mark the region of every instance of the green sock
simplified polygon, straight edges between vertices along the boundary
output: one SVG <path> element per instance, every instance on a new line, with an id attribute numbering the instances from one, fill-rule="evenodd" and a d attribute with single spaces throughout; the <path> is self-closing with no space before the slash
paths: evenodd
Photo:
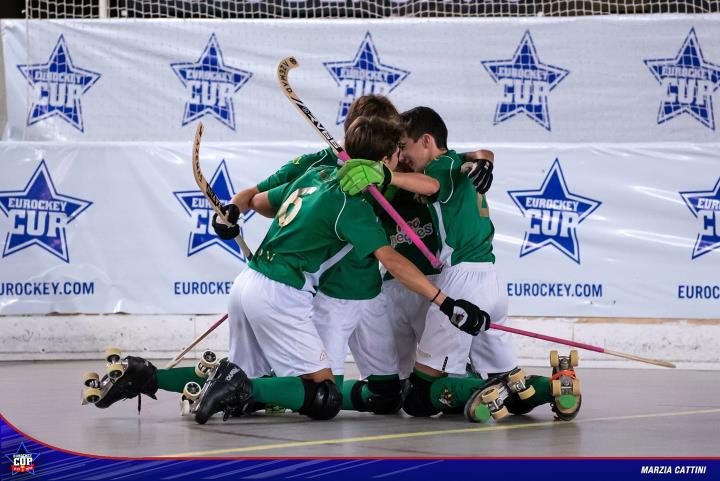
<path id="1" fill-rule="evenodd" d="M 454 377 L 443 377 L 441 378 L 435 378 L 430 388 L 430 395 L 433 406 L 444 411 L 463 407 L 472 394 L 483 386 L 486 381 L 479 378 L 472 378 L 466 377 L 462 378 Z"/>
<path id="2" fill-rule="evenodd" d="M 156 373 L 157 376 L 158 388 L 162 390 L 180 393 L 182 393 L 186 383 L 193 381 L 197 382 L 202 387 L 206 380 L 207 379 L 198 377 L 195 373 L 195 367 L 181 367 L 183 368 L 163 369 L 158 369 Z"/>
<path id="3" fill-rule="evenodd" d="M 527 384 L 533 386 L 535 390 L 535 394 L 524 402 L 534 407 L 549 403 L 553 401 L 551 385 L 551 380 L 549 377 L 532 375 L 527 377 Z"/>
<path id="4" fill-rule="evenodd" d="M 262 402 L 268 405 L 279 405 L 297 412 L 302 407 L 305 397 L 305 390 L 301 377 L 264 377 L 251 380 L 252 386 L 252 395 L 257 401 Z"/>
<path id="5" fill-rule="evenodd" d="M 360 380 L 347 380 L 341 385 L 343 397 L 341 410 L 357 410 L 357 408 L 353 405 L 351 397 L 352 390 L 354 386 Z M 399 375 L 371 375 L 366 379 L 369 381 L 373 381 L 394 380 L 399 379 Z M 368 400 L 373 393 L 369 388 L 368 384 L 365 382 L 360 392 L 363 405 L 366 405 Z"/>

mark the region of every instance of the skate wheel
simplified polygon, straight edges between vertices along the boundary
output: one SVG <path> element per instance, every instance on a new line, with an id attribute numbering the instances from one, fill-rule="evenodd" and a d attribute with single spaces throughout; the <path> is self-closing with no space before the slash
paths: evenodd
<path id="1" fill-rule="evenodd" d="M 494 420 L 499 420 L 509 415 L 509 413 L 506 407 L 502 406 L 498 411 L 492 412 L 492 416 Z"/>
<path id="2" fill-rule="evenodd" d="M 579 365 L 579 355 L 577 350 L 571 350 L 570 353 L 570 365 L 571 367 L 575 367 Z"/>
<path id="3" fill-rule="evenodd" d="M 207 378 L 209 374 L 208 372 L 208 368 L 201 362 L 199 362 L 195 367 L 195 375 L 201 378 Z"/>
<path id="4" fill-rule="evenodd" d="M 554 350 L 553 350 L 551 351 L 550 352 L 550 363 L 551 367 L 556 368 L 559 366 L 559 360 L 558 351 Z"/>
<path id="5" fill-rule="evenodd" d="M 191 410 L 191 406 L 190 402 L 186 399 L 181 399 L 180 404 L 181 412 L 181 416 L 186 416 L 190 415 Z"/>
<path id="6" fill-rule="evenodd" d="M 121 363 L 112 363 L 107 366 L 107 372 L 109 377 L 114 380 L 119 378 L 122 376 L 124 369 Z"/>
<path id="7" fill-rule="evenodd" d="M 201 356 L 201 360 L 205 365 L 212 366 L 218 363 L 217 357 L 215 353 L 214 352 L 210 350 L 205 350 Z"/>
<path id="8" fill-rule="evenodd" d="M 573 396 L 578 397 L 580 394 L 580 380 L 575 378 L 572 382 L 572 392 Z"/>
<path id="9" fill-rule="evenodd" d="M 561 394 L 561 384 L 560 380 L 551 380 L 551 393 L 553 397 L 559 397 Z"/>
<path id="10" fill-rule="evenodd" d="M 185 384 L 182 395 L 189 401 L 193 401 L 197 400 L 200 394 L 201 390 L 201 386 L 196 382 L 192 381 Z"/>
<path id="11" fill-rule="evenodd" d="M 93 404 L 100 400 L 101 392 L 98 388 L 88 387 L 83 390 L 82 394 L 83 400 L 87 403 Z"/>
<path id="12" fill-rule="evenodd" d="M 523 369 L 518 369 L 517 371 L 512 373 L 508 375 L 508 384 L 512 384 L 520 382 L 525 383 L 525 377 L 526 377 Z"/>
<path id="13" fill-rule="evenodd" d="M 115 363 L 119 361 L 120 359 L 121 350 L 118 348 L 112 347 L 108 347 L 105 352 L 106 356 L 106 359 L 108 363 Z"/>
<path id="14" fill-rule="evenodd" d="M 535 394 L 535 390 L 533 386 L 529 386 L 528 388 L 524 390 L 517 393 L 520 399 L 522 400 L 526 400 L 533 396 Z"/>
<path id="15" fill-rule="evenodd" d="M 99 377 L 98 373 L 94 372 L 86 372 L 83 379 L 83 384 L 88 387 L 95 387 L 99 386 Z"/>
<path id="16" fill-rule="evenodd" d="M 490 387 L 482 391 L 480 395 L 481 396 L 481 400 L 483 404 L 487 404 L 492 402 L 498 399 L 499 395 L 499 390 L 495 387 Z"/>

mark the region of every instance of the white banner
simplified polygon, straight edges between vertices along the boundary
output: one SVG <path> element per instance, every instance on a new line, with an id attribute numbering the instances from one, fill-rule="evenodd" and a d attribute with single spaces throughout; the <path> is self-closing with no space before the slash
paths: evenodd
<path id="1" fill-rule="evenodd" d="M 302 66 L 291 73 L 292 84 L 310 108 L 338 134 L 349 103 L 360 95 L 373 92 L 386 94 L 403 110 L 419 105 L 434 106 L 452 126 L 452 142 L 469 142 L 479 138 L 494 142 L 590 142 L 719 141 L 717 112 L 720 81 L 720 14 L 556 18 L 344 20 L 160 21 L 148 20 L 2 21 L 9 121 L 2 138 L 16 140 L 64 140 L 183 141 L 192 136 L 192 123 L 200 118 L 214 128 L 217 141 L 314 140 L 313 134 L 295 114 L 278 87 L 275 68 L 284 56 L 295 55 Z"/>
<path id="2" fill-rule="evenodd" d="M 496 176 L 488 200 L 496 228 L 495 247 L 498 268 L 509 296 L 512 315 L 715 318 L 720 310 L 720 144 L 669 144 L 521 145 L 489 144 L 496 153 Z M 225 311 L 230 284 L 246 264 L 235 243 L 218 240 L 209 227 L 210 211 L 193 180 L 190 163 L 190 143 L 4 143 L 0 144 L 0 236 L 4 248 L 0 260 L 0 314 L 97 312 L 162 313 L 215 313 Z M 204 172 L 223 201 L 238 190 L 253 185 L 297 154 L 317 150 L 322 144 L 268 144 L 258 148 L 238 143 L 205 143 L 201 153 Z M 249 211 L 242 218 L 243 233 L 252 250 L 258 246 L 270 222 Z M 477 144 L 455 145 L 460 151 L 477 148 Z M 206 133 L 211 140 L 218 126 Z"/>

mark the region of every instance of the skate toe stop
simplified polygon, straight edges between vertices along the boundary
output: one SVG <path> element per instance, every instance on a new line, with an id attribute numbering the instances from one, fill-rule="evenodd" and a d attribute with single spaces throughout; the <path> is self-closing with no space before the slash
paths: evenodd
<path id="1" fill-rule="evenodd" d="M 567 410 L 571 409 L 575 406 L 577 402 L 577 398 L 575 396 L 571 395 L 563 395 L 558 398 L 558 403 L 562 408 Z"/>

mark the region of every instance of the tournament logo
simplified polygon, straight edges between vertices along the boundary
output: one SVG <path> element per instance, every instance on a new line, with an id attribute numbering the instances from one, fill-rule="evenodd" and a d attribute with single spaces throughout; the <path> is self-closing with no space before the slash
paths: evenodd
<path id="1" fill-rule="evenodd" d="M 33 245 L 37 245 L 69 264 L 69 256 L 66 238 L 66 227 L 92 204 L 92 202 L 57 193 L 49 172 L 43 159 L 22 191 L 0 191 L 0 209 L 10 220 L 10 230 L 7 235 L 2 255 L 6 257 Z"/>
<path id="2" fill-rule="evenodd" d="M 503 99 L 497 104 L 494 120 L 494 126 L 522 113 L 551 132 L 551 125 L 548 104 L 548 94 L 569 74 L 568 70 L 541 62 L 529 31 L 526 31 L 512 58 L 505 60 L 490 60 L 481 62 L 495 83 L 500 84 L 503 88 Z"/>
<path id="3" fill-rule="evenodd" d="M 63 35 L 60 35 L 57 43 L 47 62 L 38 64 L 17 65 L 18 69 L 33 88 L 32 99 L 32 105 L 28 114 L 27 125 L 30 126 L 47 118 L 58 116 L 80 131 L 84 133 L 81 98 L 100 78 L 101 74 L 75 66 L 72 59 Z"/>
<path id="4" fill-rule="evenodd" d="M 713 110 L 712 93 L 720 87 L 720 66 L 716 65 L 705 60 L 694 28 L 692 28 L 675 58 L 643 60 L 657 81 L 662 86 L 665 93 L 659 109 L 657 123 L 661 124 L 684 113 L 688 114 L 710 129 L 715 130 L 715 124 Z"/>
<path id="5" fill-rule="evenodd" d="M 212 218 L 215 212 L 212 206 L 200 190 L 182 191 L 173 193 L 186 212 L 192 219 L 192 229 L 189 236 L 187 257 L 189 257 L 213 245 L 218 245 L 245 263 L 247 260 L 234 239 L 224 240 L 218 237 L 212 227 Z M 223 205 L 228 204 L 235 193 L 225 161 L 223 160 L 214 173 L 209 183 Z M 255 214 L 253 210 L 248 209 L 240 215 L 238 222 L 240 226 L 240 235 L 243 236 L 243 225 Z"/>
<path id="6" fill-rule="evenodd" d="M 577 226 L 581 223 L 600 206 L 602 202 L 571 193 L 568 188 L 558 159 L 556 159 L 544 180 L 542 185 L 538 190 L 516 191 L 508 191 L 508 193 L 524 215 L 530 219 L 530 229 L 526 232 L 520 253 L 520 258 L 549 245 L 556 247 L 561 252 L 579 264 L 580 260 L 579 246 L 576 232 Z"/>
<path id="7" fill-rule="evenodd" d="M 184 63 L 172 63 L 171 67 L 186 89 L 189 99 L 186 103 L 182 123 L 182 127 L 208 114 L 234 131 L 236 127 L 234 108 L 233 95 L 249 81 L 253 74 L 247 71 L 226 65 L 217 38 L 213 32 L 204 50 L 196 62 Z"/>
<path id="8" fill-rule="evenodd" d="M 704 191 L 698 191 L 680 192 L 681 196 L 692 213 L 699 221 L 699 231 L 693 251 L 691 259 L 695 259 L 716 249 L 720 248 L 720 177 L 712 190 Z"/>
<path id="9" fill-rule="evenodd" d="M 38 453 L 30 453 L 25 446 L 22 441 L 13 455 L 5 454 L 6 458 L 10 460 L 10 469 L 13 476 L 18 473 L 26 473 L 35 474 L 36 460 L 39 455 Z"/>
<path id="10" fill-rule="evenodd" d="M 323 63 L 338 85 L 342 87 L 344 96 L 340 102 L 336 124 L 342 124 L 345 120 L 351 103 L 359 97 L 371 94 L 377 94 L 386 96 L 399 86 L 411 72 L 387 65 L 382 63 L 369 31 L 368 30 L 353 60 Z"/>

